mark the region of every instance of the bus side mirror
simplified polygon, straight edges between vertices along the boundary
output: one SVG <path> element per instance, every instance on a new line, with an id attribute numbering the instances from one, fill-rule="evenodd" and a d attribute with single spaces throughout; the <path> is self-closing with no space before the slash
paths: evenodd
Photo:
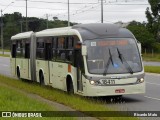
<path id="1" fill-rule="evenodd" d="M 87 56 L 87 46 L 86 45 L 82 45 L 82 56 Z"/>

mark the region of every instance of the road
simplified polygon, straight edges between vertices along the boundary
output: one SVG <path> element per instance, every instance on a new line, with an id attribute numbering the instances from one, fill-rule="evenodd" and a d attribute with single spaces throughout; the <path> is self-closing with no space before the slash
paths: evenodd
<path id="1" fill-rule="evenodd" d="M 103 97 L 102 100 L 104 100 L 107 104 L 109 107 L 117 109 L 117 108 L 122 111 L 160 111 L 160 74 L 156 74 L 146 73 L 145 77 L 146 85 L 146 92 L 145 94 L 135 95 L 124 95 L 122 98 L 114 100 L 114 98 L 110 97 Z M 6 75 L 11 76 L 10 71 L 10 69 L 9 58 L 0 57 L 0 74 L 2 74 Z M 146 120 L 150 120 L 152 118 L 150 118 Z M 152 119 L 156 120 L 155 118 Z"/>
<path id="2" fill-rule="evenodd" d="M 160 62 L 153 62 L 143 61 L 144 66 L 160 66 Z"/>
<path id="3" fill-rule="evenodd" d="M 2 74 L 6 75 L 11 76 L 10 69 L 10 59 L 6 57 L 0 57 L 0 74 Z"/>

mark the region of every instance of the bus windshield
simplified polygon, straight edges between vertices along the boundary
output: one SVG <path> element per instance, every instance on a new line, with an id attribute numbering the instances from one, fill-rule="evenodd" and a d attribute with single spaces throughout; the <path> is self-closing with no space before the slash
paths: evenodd
<path id="1" fill-rule="evenodd" d="M 133 73 L 142 71 L 142 65 L 139 52 L 135 40 L 126 38 L 124 39 L 122 38 L 110 39 L 106 38 L 108 39 L 100 39 L 90 40 L 86 40 L 85 43 L 87 46 L 87 61 L 88 69 L 89 73 L 94 74 L 121 74 L 128 73 L 133 74 Z"/>

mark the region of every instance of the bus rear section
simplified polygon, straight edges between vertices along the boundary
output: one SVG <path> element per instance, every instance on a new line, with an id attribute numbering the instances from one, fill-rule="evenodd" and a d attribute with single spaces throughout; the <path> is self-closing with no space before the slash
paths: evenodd
<path id="1" fill-rule="evenodd" d="M 11 73 L 12 75 L 17 77 L 20 78 L 31 80 L 31 64 L 30 60 L 31 60 L 30 56 L 31 44 L 33 32 L 23 32 L 25 33 L 20 33 L 13 36 L 12 36 L 11 40 L 12 44 L 11 45 L 11 56 L 10 60 L 11 68 Z"/>

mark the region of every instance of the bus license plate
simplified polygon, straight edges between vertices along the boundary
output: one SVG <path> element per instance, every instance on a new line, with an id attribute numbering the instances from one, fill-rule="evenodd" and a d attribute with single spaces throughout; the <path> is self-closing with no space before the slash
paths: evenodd
<path id="1" fill-rule="evenodd" d="M 115 80 L 108 80 L 104 79 L 106 80 L 102 80 L 103 84 L 106 85 L 111 85 L 115 84 Z"/>
<path id="2" fill-rule="evenodd" d="M 117 89 L 116 88 L 115 93 L 125 93 L 125 89 Z"/>

